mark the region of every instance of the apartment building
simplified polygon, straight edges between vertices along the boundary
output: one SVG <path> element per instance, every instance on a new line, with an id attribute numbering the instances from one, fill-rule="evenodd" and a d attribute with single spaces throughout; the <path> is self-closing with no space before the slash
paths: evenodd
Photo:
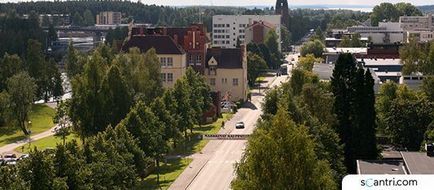
<path id="1" fill-rule="evenodd" d="M 406 31 L 405 36 L 405 41 L 408 42 L 411 40 L 409 39 L 414 39 L 419 42 L 428 42 L 434 39 L 434 31 L 422 30 L 424 31 Z"/>
<path id="2" fill-rule="evenodd" d="M 182 47 L 186 54 L 186 61 L 188 66 L 192 66 L 196 71 L 203 74 L 205 67 L 205 58 L 206 50 L 208 46 L 209 39 L 206 35 L 206 29 L 203 24 L 193 24 L 188 27 L 181 27 L 177 28 L 171 27 L 172 28 L 164 27 L 151 28 L 144 26 L 130 28 L 130 36 L 158 35 L 165 35 L 169 36 L 176 42 L 178 46 Z"/>
<path id="3" fill-rule="evenodd" d="M 434 19 L 432 14 L 428 14 L 424 16 L 401 16 L 399 19 L 399 21 L 401 28 L 407 31 L 415 31 L 420 30 L 418 31 L 425 30 L 430 31 L 434 30 Z"/>
<path id="4" fill-rule="evenodd" d="M 212 34 L 212 43 L 213 47 L 233 48 L 237 47 L 238 40 L 241 44 L 245 44 L 246 33 L 246 29 L 250 26 L 257 22 L 265 22 L 269 23 L 275 27 L 275 31 L 278 36 L 279 51 L 281 48 L 281 32 L 280 34 L 281 26 L 281 15 L 215 15 L 213 17 Z"/>
<path id="5" fill-rule="evenodd" d="M 126 42 L 122 48 L 122 52 L 127 52 L 130 48 L 135 47 L 139 48 L 143 53 L 146 52 L 152 48 L 156 50 L 157 55 L 160 60 L 161 66 L 161 77 L 164 88 L 170 88 L 174 86 L 175 82 L 185 74 L 187 64 L 186 63 L 186 54 L 184 50 L 180 47 L 177 44 L 172 38 L 166 35 L 149 35 L 145 36 L 133 36 Z"/>
<path id="6" fill-rule="evenodd" d="M 206 77 L 212 90 L 217 92 L 221 95 L 223 100 L 236 101 L 241 100 L 245 101 L 247 98 L 248 89 L 247 72 L 247 56 L 244 44 L 239 48 L 225 48 L 215 47 L 207 49 L 206 62 L 205 77 Z"/>
<path id="7" fill-rule="evenodd" d="M 119 12 L 100 12 L 100 13 L 96 15 L 96 25 L 117 25 L 121 24 L 121 22 L 122 14 Z"/>
<path id="8" fill-rule="evenodd" d="M 348 33 L 356 33 L 360 34 L 361 37 L 369 38 L 371 43 L 378 44 L 399 43 L 400 43 L 404 41 L 404 30 L 400 27 L 400 23 L 396 22 L 380 22 L 378 27 L 376 26 L 358 26 L 348 27 L 347 30 Z"/>
<path id="9" fill-rule="evenodd" d="M 245 38 L 244 42 L 245 44 L 254 43 L 259 44 L 264 43 L 266 36 L 270 31 L 274 31 L 276 30 L 276 26 L 264 21 L 254 21 L 254 23 L 246 28 L 245 33 Z"/>

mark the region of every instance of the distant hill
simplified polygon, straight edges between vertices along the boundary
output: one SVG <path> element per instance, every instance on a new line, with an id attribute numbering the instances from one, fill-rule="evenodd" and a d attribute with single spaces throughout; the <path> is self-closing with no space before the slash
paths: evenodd
<path id="1" fill-rule="evenodd" d="M 418 6 L 419 9 L 425 13 L 434 13 L 434 5 L 427 5 L 423 6 Z"/>

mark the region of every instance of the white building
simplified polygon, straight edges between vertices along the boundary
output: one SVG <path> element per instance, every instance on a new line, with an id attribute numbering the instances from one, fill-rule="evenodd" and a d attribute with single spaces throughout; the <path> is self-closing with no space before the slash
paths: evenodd
<path id="1" fill-rule="evenodd" d="M 213 26 L 212 32 L 213 34 L 212 39 L 213 39 L 212 43 L 214 47 L 232 48 L 236 47 L 237 43 L 237 39 L 239 39 L 241 43 L 244 43 L 246 32 L 246 28 L 254 23 L 254 21 L 260 22 L 264 21 L 271 24 L 276 26 L 275 32 L 278 35 L 279 49 L 281 48 L 281 15 L 214 15 L 213 18 Z"/>
<path id="2" fill-rule="evenodd" d="M 406 31 L 405 36 L 406 41 L 407 43 L 411 41 L 409 40 L 412 39 L 412 38 L 419 42 L 428 42 L 434 39 L 434 31 L 431 31 L 424 30 L 420 31 Z"/>
<path id="3" fill-rule="evenodd" d="M 419 30 L 434 30 L 434 19 L 432 14 L 428 14 L 424 16 L 401 16 L 399 19 L 399 21 L 401 28 L 407 31 Z"/>
<path id="4" fill-rule="evenodd" d="M 404 32 L 402 28 L 400 27 L 400 23 L 396 22 L 380 22 L 378 27 L 374 26 L 358 26 L 348 27 L 348 32 L 353 33 L 359 33 L 362 37 L 366 37 L 370 39 L 372 43 L 376 44 L 393 43 L 403 42 L 404 40 Z"/>
<path id="5" fill-rule="evenodd" d="M 122 14 L 119 12 L 101 12 L 97 15 L 96 16 L 96 25 L 116 25 L 121 24 L 121 22 Z"/>

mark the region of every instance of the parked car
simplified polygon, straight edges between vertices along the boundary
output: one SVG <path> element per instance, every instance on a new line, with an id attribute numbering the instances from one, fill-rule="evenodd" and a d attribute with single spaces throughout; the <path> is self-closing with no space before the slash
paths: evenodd
<path id="1" fill-rule="evenodd" d="M 5 154 L 3 157 L 3 162 L 6 164 L 15 164 L 17 160 L 17 158 L 16 154 Z"/>
<path id="2" fill-rule="evenodd" d="M 29 157 L 29 154 L 24 154 L 20 156 L 17 160 L 21 160 L 25 159 Z"/>
<path id="3" fill-rule="evenodd" d="M 244 122 L 237 122 L 235 126 L 236 129 L 244 129 L 245 127 Z"/>

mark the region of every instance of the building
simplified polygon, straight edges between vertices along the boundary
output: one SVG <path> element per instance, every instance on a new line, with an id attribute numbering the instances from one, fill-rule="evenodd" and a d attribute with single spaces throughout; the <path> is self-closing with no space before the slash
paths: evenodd
<path id="1" fill-rule="evenodd" d="M 245 46 L 241 46 L 241 48 L 224 48 L 216 47 L 207 49 L 205 76 L 209 82 L 211 90 L 219 92 L 223 98 L 221 99 L 226 100 L 234 101 L 243 100 L 243 101 L 247 100 L 248 87 L 247 74 L 247 57 L 246 53 Z"/>
<path id="2" fill-rule="evenodd" d="M 404 174 L 408 175 L 417 174 L 434 174 L 434 159 L 432 151 L 422 152 L 392 151 L 395 156 L 389 158 L 385 157 L 381 160 L 357 160 L 357 168 L 358 174 Z"/>
<path id="3" fill-rule="evenodd" d="M 290 21 L 289 12 L 288 1 L 286 0 L 277 0 L 276 3 L 275 10 L 275 14 L 277 15 L 281 15 L 282 17 L 281 22 L 284 27 L 289 28 Z"/>
<path id="4" fill-rule="evenodd" d="M 407 85 L 410 89 L 415 90 L 419 90 L 423 83 L 423 79 L 427 76 L 425 76 L 420 73 L 414 73 L 416 74 L 408 75 L 402 75 L 399 79 L 399 84 L 403 84 Z"/>
<path id="5" fill-rule="evenodd" d="M 246 28 L 252 25 L 256 22 L 261 22 L 263 21 L 269 23 L 275 27 L 275 31 L 278 36 L 279 51 L 281 48 L 281 32 L 280 34 L 281 26 L 281 15 L 214 15 L 213 18 L 213 29 L 212 44 L 214 47 L 233 48 L 237 47 L 237 42 L 242 44 L 245 42 Z"/>
<path id="6" fill-rule="evenodd" d="M 206 29 L 203 24 L 193 24 L 188 27 L 180 28 L 175 28 L 161 27 L 153 28 L 144 26 L 138 27 L 134 27 L 130 29 L 130 36 L 157 35 L 166 35 L 171 37 L 186 53 L 186 61 L 188 66 L 192 66 L 197 72 L 204 73 L 205 67 L 205 60 L 206 50 L 208 46 L 209 39 L 206 35 Z"/>
<path id="7" fill-rule="evenodd" d="M 341 53 L 349 53 L 353 54 L 356 58 L 365 58 L 367 55 L 367 48 L 339 48 L 333 47 L 335 48 L 325 48 L 325 50 L 323 54 L 323 57 L 325 57 L 325 63 L 332 64 L 336 61 Z"/>
<path id="8" fill-rule="evenodd" d="M 259 44 L 264 43 L 266 36 L 270 31 L 276 30 L 276 26 L 273 25 L 264 21 L 254 21 L 254 23 L 246 28 L 245 33 L 245 38 L 244 42 L 245 44 L 254 43 Z"/>
<path id="9" fill-rule="evenodd" d="M 368 51 L 367 58 L 380 59 L 398 59 L 400 58 L 399 49 L 402 44 L 400 43 L 394 43 L 392 44 L 369 44 L 368 47 Z"/>
<path id="10" fill-rule="evenodd" d="M 428 14 L 424 16 L 401 16 L 399 19 L 400 27 L 406 31 L 413 31 L 417 30 L 422 31 L 433 31 L 434 29 L 434 18 L 432 14 Z"/>
<path id="11" fill-rule="evenodd" d="M 434 31 L 431 31 L 423 30 L 421 31 L 406 31 L 405 34 L 405 40 L 408 44 L 410 41 L 410 39 L 414 39 L 419 42 L 423 42 L 424 43 L 432 41 L 434 38 Z"/>
<path id="12" fill-rule="evenodd" d="M 116 25 L 121 24 L 121 22 L 122 14 L 119 12 L 100 12 L 100 13 L 96 15 L 96 25 Z"/>
<path id="13" fill-rule="evenodd" d="M 174 86 L 175 82 L 185 74 L 187 64 L 186 63 L 186 54 L 184 50 L 169 36 L 165 35 L 145 35 L 143 36 L 133 36 L 126 42 L 122 48 L 122 51 L 127 52 L 130 48 L 135 47 L 139 48 L 143 53 L 146 52 L 152 48 L 156 50 L 157 55 L 160 60 L 161 66 L 161 78 L 163 83 L 163 87 L 167 88 Z"/>
<path id="14" fill-rule="evenodd" d="M 371 43 L 378 44 L 399 43 L 400 43 L 404 41 L 404 33 L 403 29 L 400 28 L 400 23 L 396 22 L 380 22 L 378 27 L 376 26 L 358 26 L 348 27 L 347 29 L 348 33 L 358 33 L 362 37 L 368 38 Z"/>
<path id="15" fill-rule="evenodd" d="M 399 82 L 401 75 L 402 64 L 400 59 L 375 59 L 371 58 L 369 59 L 360 59 L 359 62 L 361 62 L 365 68 L 368 68 L 372 70 L 375 74 L 381 81 L 381 82 L 392 81 L 399 83 Z"/>

